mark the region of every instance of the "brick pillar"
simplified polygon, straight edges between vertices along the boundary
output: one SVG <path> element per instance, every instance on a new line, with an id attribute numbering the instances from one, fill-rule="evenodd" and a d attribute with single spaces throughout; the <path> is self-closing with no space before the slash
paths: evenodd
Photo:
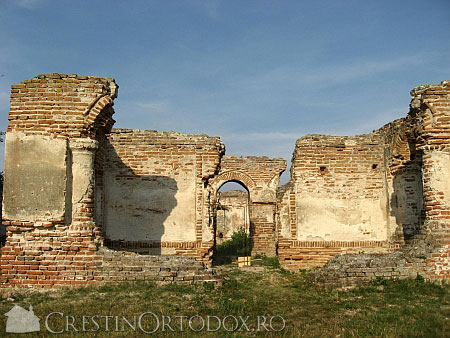
<path id="1" fill-rule="evenodd" d="M 276 247 L 275 224 L 275 203 L 252 203 L 250 207 L 250 213 L 251 233 L 253 244 L 252 255 L 259 254 L 264 254 L 269 257 L 273 257 L 276 256 Z"/>
<path id="2" fill-rule="evenodd" d="M 426 258 L 427 265 L 425 268 L 426 277 L 432 279 L 450 279 L 450 270 L 449 266 L 450 260 L 450 165 L 450 149 L 440 150 L 442 149 L 424 149 L 423 158 L 423 174 L 424 200 L 426 216 L 425 229 L 428 238 L 427 242 L 433 246 L 432 254 Z"/>
<path id="3" fill-rule="evenodd" d="M 423 175 L 424 197 L 425 211 L 432 242 L 439 246 L 446 246 L 448 249 L 449 243 L 450 215 L 450 149 L 441 150 L 429 149 L 424 149 L 423 156 Z"/>
<path id="4" fill-rule="evenodd" d="M 94 209 L 94 186 L 95 176 L 94 165 L 95 151 L 98 147 L 98 143 L 96 140 L 88 139 L 74 139 L 70 141 L 70 147 L 72 154 L 72 228 L 79 230 L 90 230 L 94 228 L 93 207 Z"/>

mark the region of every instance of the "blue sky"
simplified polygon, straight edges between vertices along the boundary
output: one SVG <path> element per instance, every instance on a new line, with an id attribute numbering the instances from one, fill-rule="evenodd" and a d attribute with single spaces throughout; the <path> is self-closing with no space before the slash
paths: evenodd
<path id="1" fill-rule="evenodd" d="M 309 133 L 348 135 L 367 133 L 392 120 L 406 115 L 410 99 L 409 92 L 414 86 L 450 80 L 450 0 L 308 1 L 240 1 L 188 0 L 184 1 L 94 0 L 0 0 L 0 129 L 6 130 L 10 86 L 39 74 L 57 72 L 115 78 L 120 87 L 119 96 L 115 101 L 116 127 L 200 133 L 221 137 L 226 145 L 228 155 L 263 155 L 285 158 L 289 163 L 296 139 Z"/>

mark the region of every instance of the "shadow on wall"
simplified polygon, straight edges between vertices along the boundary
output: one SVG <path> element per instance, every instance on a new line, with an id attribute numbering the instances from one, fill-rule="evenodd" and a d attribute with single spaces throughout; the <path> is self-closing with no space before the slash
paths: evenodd
<path id="1" fill-rule="evenodd" d="M 415 144 L 409 144 L 410 152 L 409 159 L 403 163 L 403 166 L 395 172 L 393 179 L 393 192 L 390 199 L 390 204 L 391 216 L 395 217 L 398 227 L 394 235 L 394 239 L 409 241 L 415 238 L 415 236 L 421 232 L 424 222 L 424 209 L 423 188 L 422 165 L 422 160 L 421 153 L 415 151 Z"/>
<path id="2" fill-rule="evenodd" d="M 103 228 L 103 235 L 105 239 L 105 245 L 111 249 L 137 252 L 137 253 L 154 255 L 171 254 L 170 250 L 175 249 L 161 247 L 162 238 L 165 232 L 165 222 L 177 204 L 175 196 L 178 190 L 177 183 L 174 179 L 166 176 L 150 175 L 141 175 L 125 164 L 117 153 L 115 148 L 107 140 L 105 152 Z"/>

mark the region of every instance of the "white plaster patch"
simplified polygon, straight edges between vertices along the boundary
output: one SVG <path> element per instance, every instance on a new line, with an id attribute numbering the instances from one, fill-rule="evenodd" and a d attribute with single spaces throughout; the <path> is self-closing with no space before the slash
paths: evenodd
<path id="1" fill-rule="evenodd" d="M 387 240 L 387 223 L 384 217 L 383 211 L 378 200 L 367 200 L 355 199 L 345 200 L 326 198 L 305 197 L 300 200 L 297 205 L 298 215 L 298 240 L 336 240 L 340 241 L 353 240 Z"/>
<path id="2" fill-rule="evenodd" d="M 450 154 L 447 152 L 438 151 L 434 151 L 431 155 L 431 161 L 434 163 L 430 169 L 429 176 L 430 187 L 434 190 L 438 192 L 443 192 L 443 196 L 445 204 L 450 204 Z"/>
<path id="3" fill-rule="evenodd" d="M 17 219 L 27 221 L 39 220 L 43 221 L 63 217 L 65 210 L 66 172 L 66 164 L 67 144 L 65 140 L 51 138 L 40 135 L 27 136 L 22 133 L 10 132 L 6 134 L 5 147 L 5 175 L 3 209 L 3 216 L 8 219 Z"/>

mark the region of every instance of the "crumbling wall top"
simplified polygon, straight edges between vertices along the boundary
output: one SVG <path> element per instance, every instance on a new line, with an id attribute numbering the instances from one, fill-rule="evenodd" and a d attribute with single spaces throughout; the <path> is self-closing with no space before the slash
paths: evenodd
<path id="1" fill-rule="evenodd" d="M 318 134 L 309 134 L 303 137 L 299 138 L 296 142 L 296 147 L 311 146 L 315 147 L 319 147 L 328 145 L 335 146 L 351 146 L 369 144 L 378 144 L 380 141 L 380 135 L 377 130 L 369 134 L 364 134 L 352 136 L 337 136 Z"/>
<path id="2" fill-rule="evenodd" d="M 270 158 L 266 156 L 248 156 L 244 157 L 232 156 L 224 156 L 222 160 L 222 168 L 226 168 L 228 167 L 232 168 L 237 167 L 259 170 L 260 168 L 265 169 L 271 168 L 284 169 L 286 168 L 286 161 L 282 158 Z"/>
<path id="3" fill-rule="evenodd" d="M 50 73 L 48 74 L 40 74 L 36 76 L 31 80 L 26 80 L 20 83 L 24 84 L 40 82 L 41 80 L 58 82 L 63 81 L 68 82 L 72 82 L 76 84 L 81 84 L 82 81 L 87 81 L 96 83 L 100 83 L 104 84 L 108 95 L 112 98 L 116 98 L 118 94 L 118 86 L 114 78 L 104 78 L 93 76 L 80 76 L 76 74 L 68 74 Z"/>
<path id="4" fill-rule="evenodd" d="M 410 91 L 411 98 L 412 97 L 414 97 L 428 91 L 429 92 L 444 90 L 444 89 L 449 90 L 450 88 L 450 80 L 444 80 L 440 82 L 442 83 L 440 84 L 435 84 L 421 85 L 414 88 Z"/>
<path id="5" fill-rule="evenodd" d="M 54 73 L 39 75 L 30 80 L 26 80 L 17 85 L 11 85 L 11 93 L 8 132 L 16 131 L 29 135 L 44 135 L 61 138 L 95 137 L 98 131 L 108 133 L 115 121 L 111 118 L 114 113 L 113 107 L 113 99 L 117 97 L 118 87 L 113 78 L 103 78 L 88 76 L 78 76 L 74 74 L 60 74 Z"/>
<path id="6" fill-rule="evenodd" d="M 164 144 L 168 146 L 175 145 L 188 145 L 202 147 L 203 145 L 208 146 L 214 146 L 220 148 L 222 154 L 225 150 L 225 146 L 218 136 L 209 136 L 205 134 L 184 134 L 176 132 L 159 132 L 155 130 L 121 129 L 112 128 L 110 137 L 117 141 L 131 142 L 134 143 L 154 145 L 160 145 Z"/>

